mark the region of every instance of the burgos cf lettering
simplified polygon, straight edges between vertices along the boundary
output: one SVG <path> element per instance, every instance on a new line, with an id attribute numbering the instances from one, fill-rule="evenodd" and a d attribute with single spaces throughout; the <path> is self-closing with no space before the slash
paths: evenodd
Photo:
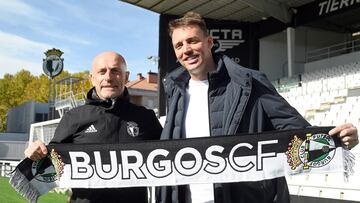
<path id="1" fill-rule="evenodd" d="M 185 147 L 173 152 L 163 149 L 155 149 L 147 154 L 143 154 L 136 150 L 126 150 L 103 152 L 95 151 L 90 154 L 80 151 L 75 151 L 69 152 L 72 175 L 70 179 L 86 179 L 90 178 L 94 175 L 102 179 L 120 178 L 123 180 L 127 180 L 131 178 L 140 179 L 145 179 L 151 176 L 154 178 L 164 178 L 175 172 L 184 176 L 192 176 L 198 173 L 219 174 L 226 170 L 232 170 L 238 172 L 245 172 L 250 170 L 263 171 L 263 160 L 277 156 L 277 152 L 270 152 L 264 153 L 263 146 L 277 144 L 278 140 L 259 141 L 255 152 L 253 145 L 248 143 L 239 143 L 232 147 L 228 155 L 224 155 L 224 147 L 219 145 L 210 145 L 202 154 L 197 149 L 190 147 Z M 237 155 L 239 150 L 252 152 L 253 156 L 241 156 Z M 104 164 L 101 158 L 103 156 L 109 156 L 110 163 Z M 170 153 L 173 153 L 173 158 L 169 158 Z"/>

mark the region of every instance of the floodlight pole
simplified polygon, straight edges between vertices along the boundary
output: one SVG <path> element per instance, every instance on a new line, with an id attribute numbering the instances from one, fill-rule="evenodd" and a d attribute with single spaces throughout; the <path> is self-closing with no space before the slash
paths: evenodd
<path id="1" fill-rule="evenodd" d="M 158 88 L 157 93 L 158 91 L 157 105 L 158 113 L 157 111 L 157 116 L 160 117 L 160 101 L 161 103 L 160 94 L 160 75 L 159 75 L 158 75 L 157 79 L 157 84 Z M 159 68 L 160 70 L 159 63 L 160 57 L 158 56 L 150 56 L 146 58 L 153 63 L 153 64 L 157 66 L 157 68 L 158 74 L 160 73 L 160 72 Z"/>

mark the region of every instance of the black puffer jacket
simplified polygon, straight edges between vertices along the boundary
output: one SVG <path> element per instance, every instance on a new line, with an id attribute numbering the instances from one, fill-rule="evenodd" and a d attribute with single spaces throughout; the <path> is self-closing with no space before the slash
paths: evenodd
<path id="1" fill-rule="evenodd" d="M 129 103 L 127 90 L 125 88 L 124 96 L 111 100 L 104 101 L 99 99 L 94 88 L 88 92 L 86 104 L 71 110 L 63 116 L 55 132 L 54 137 L 50 143 L 109 143 L 134 142 L 138 140 L 158 140 L 160 136 L 162 128 L 153 111 L 137 105 Z M 98 203 L 102 202 L 106 203 L 117 202 L 136 202 L 143 203 L 148 202 L 147 191 L 145 187 L 137 188 L 101 189 L 87 189 L 73 188 L 72 202 L 83 203 L 87 203 L 94 202 Z"/>
<path id="2" fill-rule="evenodd" d="M 302 128 L 309 126 L 308 122 L 278 94 L 273 86 L 264 74 L 240 66 L 224 55 L 215 55 L 214 60 L 217 64 L 217 70 L 208 74 L 209 86 L 208 94 L 209 96 L 209 110 L 210 130 L 211 136 L 228 135 L 239 133 L 251 133 L 275 130 L 280 130 Z M 224 183 L 214 184 L 215 203 L 257 203 L 280 202 L 289 202 L 289 194 L 285 178 L 278 178 L 276 179 L 253 182 Z M 167 76 L 164 81 L 164 86 L 168 101 L 168 113 L 161 139 L 179 139 L 183 138 L 181 133 L 184 119 L 184 97 L 190 76 L 184 68 L 179 68 Z M 188 186 L 174 186 L 170 187 L 162 187 L 157 189 L 157 202 L 166 203 L 187 203 L 191 201 Z"/>

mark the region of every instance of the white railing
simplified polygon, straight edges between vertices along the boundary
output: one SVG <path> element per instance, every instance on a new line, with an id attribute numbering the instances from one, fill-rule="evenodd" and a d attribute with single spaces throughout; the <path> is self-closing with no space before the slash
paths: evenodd
<path id="1" fill-rule="evenodd" d="M 78 106 L 86 104 L 85 103 L 85 95 L 82 93 L 74 94 L 73 91 L 70 91 L 63 94 L 59 94 L 56 98 L 55 105 L 56 110 L 59 112 L 60 117 L 62 117 L 65 112 L 69 110 Z"/>
<path id="2" fill-rule="evenodd" d="M 306 53 L 306 62 L 310 62 L 319 60 L 329 58 L 340 55 L 345 54 L 351 53 L 356 51 L 360 51 L 360 39 L 359 39 L 351 41 L 337 44 L 327 47 L 310 51 Z"/>
<path id="3" fill-rule="evenodd" d="M 19 162 L 20 161 L 14 161 L 0 160 L 0 176 L 3 177 L 10 177 L 9 174 L 15 169 Z"/>

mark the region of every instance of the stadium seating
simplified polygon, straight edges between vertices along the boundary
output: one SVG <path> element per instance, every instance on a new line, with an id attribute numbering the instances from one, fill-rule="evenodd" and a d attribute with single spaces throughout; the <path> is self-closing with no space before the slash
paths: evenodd
<path id="1" fill-rule="evenodd" d="M 346 122 L 350 122 L 357 126 L 359 125 L 360 113 L 360 62 L 338 66 L 307 73 L 301 75 L 302 80 L 300 81 L 295 79 L 283 78 L 274 83 L 280 94 L 293 106 L 297 109 L 299 113 L 305 117 L 312 125 L 337 125 Z"/>
<path id="2" fill-rule="evenodd" d="M 360 62 L 348 64 L 329 68 L 302 74 L 301 77 L 293 78 L 282 78 L 273 83 L 281 95 L 302 115 L 313 125 L 322 126 L 334 126 L 348 122 L 352 123 L 356 126 L 360 126 Z M 357 160 L 354 168 L 355 172 L 354 176 L 349 178 L 349 182 L 345 182 L 343 174 L 339 173 L 333 174 L 310 174 L 287 177 L 291 195 L 301 195 L 323 197 L 338 199 L 348 199 L 356 194 L 360 189 L 358 181 L 360 177 L 360 147 L 358 146 L 351 150 Z M 302 78 L 300 82 L 298 78 Z"/>

